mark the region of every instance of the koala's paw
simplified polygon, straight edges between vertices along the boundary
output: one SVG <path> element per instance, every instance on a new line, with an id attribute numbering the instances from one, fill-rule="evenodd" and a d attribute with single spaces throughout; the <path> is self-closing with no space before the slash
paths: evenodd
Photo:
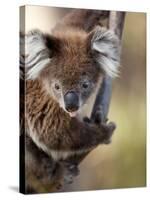
<path id="1" fill-rule="evenodd" d="M 115 129 L 116 129 L 116 124 L 114 122 L 111 122 L 107 123 L 101 123 L 100 128 L 101 126 L 101 132 L 102 130 L 104 140 L 103 141 L 104 144 L 107 144 L 111 143 L 111 138 Z"/>

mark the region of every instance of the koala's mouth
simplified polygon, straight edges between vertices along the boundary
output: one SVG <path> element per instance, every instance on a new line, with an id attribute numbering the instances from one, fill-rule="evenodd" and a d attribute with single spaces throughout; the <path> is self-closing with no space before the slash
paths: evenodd
<path id="1" fill-rule="evenodd" d="M 78 113 L 78 111 L 73 111 L 75 112 L 68 112 L 71 118 L 72 117 L 76 117 L 76 116 Z"/>
<path id="2" fill-rule="evenodd" d="M 79 111 L 79 109 L 73 109 L 69 110 L 65 109 L 65 110 L 70 116 L 71 117 L 76 117 Z"/>

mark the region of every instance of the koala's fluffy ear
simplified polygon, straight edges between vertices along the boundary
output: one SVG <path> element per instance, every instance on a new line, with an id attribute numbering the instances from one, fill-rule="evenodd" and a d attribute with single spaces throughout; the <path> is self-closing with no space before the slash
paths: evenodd
<path id="1" fill-rule="evenodd" d="M 38 30 L 33 30 L 35 31 L 31 31 L 26 35 L 21 34 L 20 37 L 20 72 L 21 72 L 20 76 L 23 77 L 24 74 L 25 76 L 26 77 L 24 78 L 33 80 L 38 77 L 43 68 L 49 64 L 51 60 L 52 52 L 51 53 L 52 49 L 47 46 L 51 43 L 53 44 L 53 38 L 47 35 L 47 36 L 42 33 Z"/>
<path id="2" fill-rule="evenodd" d="M 91 34 L 91 48 L 94 56 L 96 60 L 99 64 L 103 71 L 109 76 L 113 78 L 117 76 L 118 74 L 118 69 L 120 62 L 120 42 L 118 38 L 112 31 L 98 26 Z"/>

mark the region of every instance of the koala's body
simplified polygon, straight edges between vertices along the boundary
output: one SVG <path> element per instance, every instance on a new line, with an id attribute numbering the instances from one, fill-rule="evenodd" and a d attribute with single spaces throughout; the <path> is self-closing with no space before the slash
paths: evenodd
<path id="1" fill-rule="evenodd" d="M 43 152 L 46 153 L 45 159 L 48 163 L 49 156 L 57 163 L 63 161 L 68 161 L 72 156 L 85 154 L 100 144 L 108 143 L 115 127 L 112 123 L 103 125 L 85 121 L 81 119 L 80 114 L 82 108 L 87 102 L 95 90 L 99 86 L 105 75 L 116 77 L 119 63 L 119 56 L 120 50 L 118 38 L 110 31 L 100 27 L 93 28 L 97 23 L 99 14 L 91 11 L 75 11 L 63 19 L 52 31 L 52 34 L 44 34 L 39 31 L 32 31 L 25 36 L 25 52 L 21 53 L 21 67 L 24 71 L 25 79 L 25 125 L 27 141 L 26 146 L 26 170 L 28 174 L 34 166 L 34 171 L 38 171 L 44 159 Z M 93 26 L 86 18 L 90 16 Z M 38 162 L 41 157 L 43 158 L 39 166 Z M 38 150 L 31 151 L 33 148 Z M 36 147 L 31 148 L 32 145 Z M 93 12 L 93 17 L 91 17 Z"/>

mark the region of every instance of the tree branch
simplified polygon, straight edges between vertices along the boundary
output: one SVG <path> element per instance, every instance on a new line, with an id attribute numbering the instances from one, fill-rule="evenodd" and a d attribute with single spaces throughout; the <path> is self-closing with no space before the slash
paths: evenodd
<path id="1" fill-rule="evenodd" d="M 109 29 L 115 32 L 115 34 L 119 37 L 120 41 L 122 39 L 122 35 L 124 23 L 125 17 L 125 12 L 121 12 L 111 11 L 109 15 Z"/>

